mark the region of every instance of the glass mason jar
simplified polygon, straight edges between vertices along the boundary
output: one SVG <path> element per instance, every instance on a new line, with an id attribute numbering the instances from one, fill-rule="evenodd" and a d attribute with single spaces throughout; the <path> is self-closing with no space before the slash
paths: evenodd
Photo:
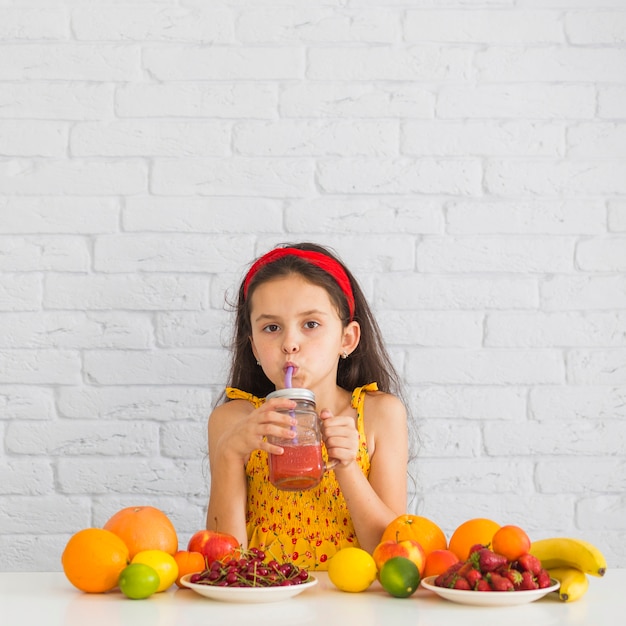
<path id="1" fill-rule="evenodd" d="M 277 411 L 290 414 L 297 422 L 291 427 L 297 435 L 289 440 L 268 435 L 268 441 L 283 448 L 283 454 L 268 454 L 270 482 L 279 489 L 289 491 L 301 491 L 316 487 L 320 482 L 325 472 L 336 466 L 337 460 L 324 462 L 322 452 L 321 420 L 316 410 L 315 396 L 312 391 L 302 388 L 288 388 L 274 391 L 267 396 L 266 400 L 286 397 L 296 402 L 296 408 Z"/>

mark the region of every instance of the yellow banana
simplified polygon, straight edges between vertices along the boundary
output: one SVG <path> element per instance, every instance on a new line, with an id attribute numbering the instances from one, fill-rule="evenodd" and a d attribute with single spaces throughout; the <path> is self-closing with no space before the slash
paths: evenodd
<path id="1" fill-rule="evenodd" d="M 586 574 L 577 568 L 569 567 L 552 568 L 547 570 L 551 577 L 559 581 L 560 585 L 558 592 L 560 600 L 567 602 L 572 602 L 580 599 L 587 591 L 589 586 L 589 582 Z"/>
<path id="2" fill-rule="evenodd" d="M 543 567 L 548 570 L 558 567 L 574 567 L 587 574 L 600 577 L 605 574 L 607 567 L 606 559 L 600 550 L 590 543 L 579 539 L 555 537 L 536 541 L 531 544 L 530 552 L 541 561 Z"/>

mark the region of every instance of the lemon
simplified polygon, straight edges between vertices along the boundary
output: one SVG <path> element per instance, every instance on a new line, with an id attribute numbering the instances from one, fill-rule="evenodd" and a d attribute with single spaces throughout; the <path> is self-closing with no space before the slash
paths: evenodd
<path id="1" fill-rule="evenodd" d="M 160 584 L 160 579 L 158 574 L 155 569 L 142 563 L 132 563 L 124 568 L 121 573 L 118 582 L 119 589 L 129 598 L 134 599 L 144 599 L 156 592 Z"/>
<path id="2" fill-rule="evenodd" d="M 394 597 L 403 598 L 409 597 L 416 591 L 420 582 L 420 576 L 419 571 L 414 562 L 405 557 L 398 556 L 388 559 L 382 566 L 379 574 L 379 578 L 382 588 Z"/>
<path id="3" fill-rule="evenodd" d="M 354 547 L 348 547 L 340 550 L 330 559 L 328 567 L 328 575 L 330 580 L 338 589 L 348 592 L 361 592 L 367 589 L 376 578 L 377 572 L 377 568 L 373 557 L 366 551 L 362 549 Z"/>
<path id="4" fill-rule="evenodd" d="M 153 549 L 138 552 L 132 559 L 130 563 L 142 563 L 151 567 L 156 571 L 160 579 L 160 583 L 156 591 L 161 592 L 170 587 L 176 580 L 178 576 L 178 566 L 173 556 L 168 553 L 161 550 Z"/>

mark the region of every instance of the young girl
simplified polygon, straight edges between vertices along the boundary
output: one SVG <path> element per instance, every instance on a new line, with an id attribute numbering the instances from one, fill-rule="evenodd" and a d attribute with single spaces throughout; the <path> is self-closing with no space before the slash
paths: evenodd
<path id="1" fill-rule="evenodd" d="M 406 407 L 395 395 L 399 381 L 383 344 L 379 330 L 358 283 L 346 267 L 325 248 L 312 244 L 296 244 L 273 249 L 253 263 L 239 288 L 228 400 L 215 408 L 208 422 L 211 486 L 206 528 L 233 534 L 244 546 L 258 547 L 279 560 L 287 558 L 308 569 L 327 569 L 327 561 L 337 550 L 351 545 L 372 552 L 389 522 L 406 512 L 408 442 Z M 324 458 L 336 459 L 339 463 L 325 474 L 319 486 L 306 491 L 281 491 L 269 483 L 268 454 L 281 454 L 284 449 L 267 441 L 268 436 L 291 438 L 293 421 L 288 412 L 296 406 L 289 398 L 264 399 L 271 392 L 285 387 L 285 373 L 291 366 L 292 386 L 313 390 L 322 423 Z"/>

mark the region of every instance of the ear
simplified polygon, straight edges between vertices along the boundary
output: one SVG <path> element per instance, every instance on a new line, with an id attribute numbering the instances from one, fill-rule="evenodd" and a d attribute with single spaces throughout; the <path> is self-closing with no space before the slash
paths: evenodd
<path id="1" fill-rule="evenodd" d="M 351 354 L 358 346 L 360 339 L 361 332 L 359 323 L 355 321 L 351 321 L 343 330 L 342 343 L 342 350 L 349 354 Z"/>

